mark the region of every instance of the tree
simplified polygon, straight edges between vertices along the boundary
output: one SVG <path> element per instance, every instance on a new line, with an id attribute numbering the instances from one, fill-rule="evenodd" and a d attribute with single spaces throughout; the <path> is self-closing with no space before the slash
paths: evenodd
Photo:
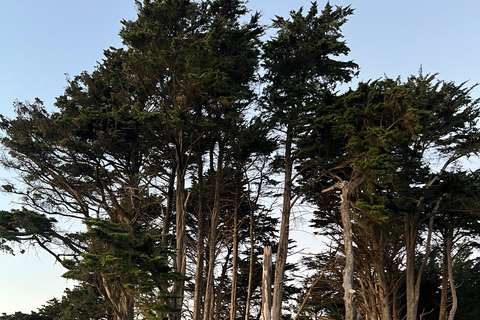
<path id="1" fill-rule="evenodd" d="M 151 217 L 157 218 L 161 210 L 156 199 L 158 195 L 148 195 L 152 177 L 145 174 L 150 164 L 145 162 L 149 142 L 139 137 L 146 137 L 139 123 L 135 126 L 134 118 L 140 114 L 133 112 L 133 106 L 122 105 L 121 91 L 113 95 L 108 95 L 117 83 L 108 82 L 115 69 L 100 68 L 91 75 L 83 74 L 72 81 L 65 97 L 60 97 L 57 103 L 61 109 L 60 113 L 48 114 L 38 100 L 34 105 L 19 104 L 17 119 L 11 120 L 3 119 L 2 125 L 7 134 L 2 143 L 10 150 L 10 158 L 3 158 L 3 165 L 22 173 L 25 190 L 9 185 L 7 190 L 23 196 L 23 203 L 31 209 L 28 213 L 28 219 L 16 220 L 12 228 L 25 229 L 25 225 L 36 223 L 42 213 L 51 216 L 75 218 L 85 222 L 93 216 L 99 219 L 106 219 L 115 224 L 127 224 L 128 236 L 133 240 L 154 229 Z M 110 249 L 93 239 L 58 231 L 51 225 L 36 231 L 31 239 L 56 257 L 60 262 L 67 257 L 79 263 L 81 254 L 104 254 Z M 109 279 L 105 273 L 100 272 L 90 279 L 108 299 L 119 318 L 126 319 L 133 318 L 134 303 L 132 298 L 123 288 L 124 283 L 116 279 Z M 60 251 L 55 250 L 56 243 L 65 247 Z M 14 218 L 20 211 L 11 211 Z M 72 268 L 76 264 L 64 264 Z"/>
<path id="2" fill-rule="evenodd" d="M 224 154 L 237 142 L 235 137 L 244 126 L 243 117 L 253 96 L 250 85 L 258 65 L 258 36 L 264 31 L 258 24 L 258 15 L 253 15 L 250 21 L 242 25 L 238 19 L 248 11 L 240 1 L 219 1 L 200 3 L 185 1 L 137 1 L 139 13 L 136 21 L 123 21 L 124 26 L 120 32 L 126 48 L 105 50 L 105 59 L 92 74 L 83 73 L 70 81 L 64 95 L 57 99 L 58 112 L 51 114 L 46 111 L 41 102 L 17 104 L 18 118 L 13 120 L 3 118 L 4 143 L 11 152 L 4 160 L 4 166 L 24 173 L 25 190 L 7 184 L 6 190 L 24 196 L 23 202 L 37 218 L 40 213 L 78 218 L 86 223 L 87 233 L 75 235 L 60 233 L 31 238 L 59 259 L 72 258 L 63 264 L 72 269 L 67 275 L 95 284 L 111 304 L 118 318 L 132 319 L 136 307 L 148 307 L 143 312 L 156 312 L 159 306 L 142 301 L 149 293 L 160 289 L 160 295 L 153 296 L 164 300 L 169 280 L 173 279 L 168 312 L 182 309 L 187 258 L 186 208 L 188 199 L 185 182 L 194 151 L 201 157 L 209 151 L 211 162 L 216 161 L 217 167 L 209 172 L 214 181 L 216 191 L 211 213 L 209 271 L 205 308 L 210 309 L 216 256 L 217 230 L 221 208 L 220 187 L 234 162 Z M 117 276 L 122 269 L 136 274 L 150 274 L 157 268 L 165 267 L 163 260 L 172 256 L 166 246 L 172 243 L 170 235 L 172 216 L 175 217 L 174 241 L 176 251 L 174 269 L 180 276 L 156 283 L 152 277 L 132 283 L 132 278 Z M 54 239 L 72 251 L 58 254 L 50 245 Z M 239 161 L 244 164 L 250 155 L 241 153 Z M 204 316 L 212 319 L 213 312 L 205 310 Z M 242 180 L 245 168 L 236 168 Z M 196 146 L 201 142 L 204 149 Z M 22 229 L 21 225 L 11 227 Z"/>
<path id="3" fill-rule="evenodd" d="M 463 158 L 478 154 L 478 142 L 479 132 L 475 124 L 479 116 L 478 101 L 469 96 L 473 87 L 467 88 L 464 83 L 459 85 L 449 82 L 436 80 L 436 75 L 424 75 L 420 72 L 419 77 L 409 77 L 407 84 L 409 88 L 408 98 L 413 107 L 419 110 L 421 128 L 405 157 L 404 161 L 409 161 L 411 165 L 404 165 L 403 178 L 411 179 L 407 183 L 412 187 L 408 197 L 418 198 L 416 202 L 410 201 L 409 208 L 402 206 L 399 211 L 404 213 L 404 237 L 406 252 L 406 276 L 407 320 L 417 319 L 418 305 L 422 273 L 427 263 L 431 251 L 430 242 L 433 226 L 433 222 L 443 198 L 431 199 L 432 203 L 428 206 L 425 202 L 428 196 L 428 189 L 441 178 L 442 174 L 451 169 L 453 165 Z M 417 273 L 415 272 L 417 260 L 416 254 L 418 237 L 422 225 L 428 221 L 425 251 Z M 426 161 L 427 153 L 433 153 L 444 160 L 438 171 Z M 423 174 L 417 174 L 425 169 Z M 407 189 L 406 183 L 403 188 Z"/>
<path id="4" fill-rule="evenodd" d="M 416 317 L 420 292 L 421 278 L 431 250 L 430 244 L 433 230 L 433 219 L 440 211 L 444 201 L 443 196 L 431 196 L 432 188 L 451 164 L 462 157 L 476 153 L 477 129 L 472 125 L 477 117 L 476 102 L 468 96 L 469 90 L 451 83 L 438 82 L 435 86 L 429 86 L 435 78 L 421 75 L 417 78 L 412 77 L 405 83 L 389 79 L 359 85 L 357 90 L 345 93 L 335 105 L 334 111 L 320 113 L 311 122 L 311 133 L 305 136 L 302 145 L 306 160 L 303 173 L 305 189 L 320 208 L 320 214 L 327 214 L 328 219 L 318 217 L 319 226 L 331 222 L 339 224 L 342 200 L 339 193 L 328 195 L 321 191 L 333 190 L 332 181 L 359 182 L 352 191 L 350 212 L 354 214 L 353 235 L 352 240 L 356 245 L 359 265 L 355 270 L 358 279 L 355 290 L 360 310 L 372 316 L 379 313 L 382 319 L 400 318 L 399 277 L 398 262 L 403 260 L 401 244 L 406 247 L 406 295 L 407 317 Z M 448 155 L 442 170 L 437 174 L 424 157 L 427 150 Z M 426 227 L 424 242 L 426 252 L 419 256 L 417 251 L 422 227 Z M 424 105 L 424 96 L 416 90 L 430 88 L 428 95 L 433 99 Z M 329 149 L 330 145 L 336 145 L 337 156 Z M 457 140 L 448 140 L 458 133 Z M 367 306 L 378 306 L 378 309 L 371 309 Z M 321 114 L 331 115 L 322 118 Z M 417 281 L 413 281 L 415 272 Z"/>
<path id="5" fill-rule="evenodd" d="M 303 153 L 305 157 L 311 152 L 304 165 L 311 168 L 304 173 L 305 185 L 308 189 L 312 183 L 317 185 L 309 194 L 320 207 L 322 213 L 332 209 L 320 206 L 324 203 L 331 205 L 326 193 L 337 189 L 341 190 L 334 195 L 338 201 L 335 220 L 342 226 L 345 263 L 343 274 L 343 286 L 346 317 L 355 318 L 354 295 L 359 303 L 362 294 L 353 281 L 354 267 L 354 240 L 359 248 L 366 246 L 376 257 L 372 262 L 380 297 L 376 297 L 382 319 L 391 319 L 389 296 L 384 272 L 385 264 L 383 252 L 389 230 L 386 223 L 389 215 L 389 199 L 383 190 L 392 188 L 398 164 L 395 160 L 395 154 L 401 145 L 408 141 L 416 128 L 417 124 L 415 113 L 405 102 L 405 89 L 396 80 L 386 79 L 385 80 L 359 84 L 357 89 L 349 91 L 339 98 L 334 108 L 335 116 L 319 108 L 317 120 L 310 125 L 310 134 L 305 136 L 302 145 L 308 146 Z M 337 145 L 336 150 L 329 150 L 331 145 Z M 364 307 L 368 308 L 370 303 L 366 301 Z M 328 129 L 330 134 L 322 134 Z M 370 266 L 365 271 L 369 273 Z"/>
<path id="6" fill-rule="evenodd" d="M 282 134 L 284 146 L 283 164 L 284 184 L 280 240 L 276 257 L 272 319 L 277 320 L 281 319 L 282 303 L 282 295 L 289 237 L 289 223 L 291 211 L 293 204 L 292 197 L 294 177 L 294 164 L 296 157 L 295 146 L 299 125 L 310 109 L 321 101 L 326 90 L 334 87 L 339 82 L 349 81 L 354 74 L 357 65 L 351 61 L 337 61 L 336 57 L 348 54 L 349 50 L 345 42 L 341 40 L 342 36 L 340 29 L 346 19 L 353 11 L 350 7 L 333 9 L 328 3 L 320 14 L 317 3 L 313 2 L 307 14 L 303 15 L 303 7 L 296 12 L 292 11 L 289 21 L 279 16 L 273 21 L 273 25 L 277 30 L 276 36 L 264 44 L 264 58 L 265 78 L 267 85 L 264 91 L 267 111 L 270 115 L 272 123 L 279 126 L 284 130 Z"/>

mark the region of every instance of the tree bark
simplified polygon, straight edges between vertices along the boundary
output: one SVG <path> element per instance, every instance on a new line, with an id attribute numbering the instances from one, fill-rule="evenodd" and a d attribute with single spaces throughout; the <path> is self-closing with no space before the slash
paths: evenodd
<path id="1" fill-rule="evenodd" d="M 343 282 L 342 286 L 344 290 L 344 296 L 343 298 L 345 306 L 345 320 L 356 320 L 356 313 L 354 297 L 355 297 L 355 291 L 353 288 L 354 262 L 354 255 L 353 250 L 351 213 L 349 189 L 349 184 L 344 182 L 341 185 L 341 203 L 340 208 L 343 227 L 342 231 L 345 251 L 345 266 L 342 272 L 343 278 Z"/>
<path id="2" fill-rule="evenodd" d="M 255 222 L 254 211 L 252 207 L 250 209 L 250 222 L 249 231 L 250 241 L 249 270 L 248 283 L 247 296 L 245 304 L 245 312 L 244 319 L 249 320 L 249 316 L 251 299 L 253 287 L 254 255 L 255 242 L 254 235 L 254 220 Z"/>
<path id="3" fill-rule="evenodd" d="M 261 310 L 262 320 L 272 320 L 271 307 L 272 300 L 271 293 L 271 283 L 272 253 L 270 246 L 264 248 L 263 268 L 262 279 L 262 305 Z"/>
<path id="4" fill-rule="evenodd" d="M 385 272 L 385 261 L 384 252 L 383 237 L 381 234 L 378 238 L 374 235 L 372 239 L 372 244 L 374 251 L 376 254 L 377 259 L 373 261 L 374 267 L 377 275 L 378 283 L 378 290 L 377 290 L 380 302 L 381 318 L 383 320 L 392 320 L 392 314 L 390 310 L 390 300 L 387 283 Z"/>
<path id="5" fill-rule="evenodd" d="M 110 301 L 110 305 L 113 307 L 114 313 L 114 320 L 134 320 L 134 301 L 126 294 L 121 285 L 115 283 L 109 280 L 102 276 L 102 284 L 106 294 L 106 298 Z"/>
<path id="6" fill-rule="evenodd" d="M 416 296 L 415 285 L 415 249 L 417 236 L 416 217 L 417 216 L 411 217 L 407 213 L 405 216 L 404 228 L 406 251 L 406 297 L 407 309 L 406 320 L 416 320 L 417 313 L 418 309 L 418 297 Z"/>
<path id="7" fill-rule="evenodd" d="M 276 259 L 275 268 L 274 288 L 272 310 L 272 320 L 281 320 L 282 310 L 283 287 L 284 281 L 286 262 L 288 251 L 289 227 L 291 208 L 292 178 L 293 167 L 292 150 L 292 126 L 290 123 L 287 127 L 287 131 L 285 145 L 285 169 L 283 201 L 282 216 L 280 231 L 280 236 Z"/>
<path id="8" fill-rule="evenodd" d="M 175 262 L 175 271 L 183 276 L 186 274 L 186 241 L 185 218 L 185 176 L 183 152 L 183 133 L 179 131 L 176 152 L 176 184 L 175 197 L 176 201 L 175 205 L 176 209 L 176 244 L 177 254 Z M 184 287 L 184 280 L 176 280 L 173 285 L 174 303 L 174 307 L 181 313 L 183 303 Z M 173 316 L 176 320 L 182 317 L 178 314 Z"/>
<path id="9" fill-rule="evenodd" d="M 448 320 L 454 320 L 454 319 L 458 304 L 458 302 L 455 285 L 454 281 L 453 270 L 453 264 L 451 252 L 452 251 L 453 235 L 453 229 L 452 227 L 449 231 L 447 238 L 447 251 L 448 271 L 448 275 L 452 300 L 452 305 L 449 314 Z"/>
<path id="10" fill-rule="evenodd" d="M 441 202 L 443 198 L 443 196 L 438 199 L 429 219 L 427 234 L 425 253 L 421 264 L 415 278 L 415 266 L 416 254 L 415 254 L 417 235 L 420 223 L 418 221 L 418 212 L 411 218 L 407 213 L 405 216 L 404 229 L 406 246 L 406 286 L 407 308 L 407 315 L 406 320 L 416 320 L 418 313 L 418 307 L 420 295 L 420 288 L 423 272 L 427 264 L 431 251 L 431 239 L 433 231 L 434 218 L 438 211 Z M 419 206 L 423 200 L 423 196 L 419 201 Z M 427 185 L 428 188 L 431 185 Z"/>
<path id="11" fill-rule="evenodd" d="M 175 176 L 176 176 L 172 168 L 172 172 L 170 173 L 169 182 L 167 193 L 167 202 L 163 221 L 162 234 L 163 232 L 162 241 L 162 245 L 166 247 L 170 245 L 170 241 L 171 237 L 169 234 L 170 226 L 170 221 L 172 208 L 172 204 L 174 196 L 175 184 Z"/>
<path id="12" fill-rule="evenodd" d="M 236 320 L 236 312 L 237 310 L 236 305 L 237 283 L 238 273 L 237 275 L 238 263 L 238 231 L 239 233 L 238 226 L 238 218 L 239 200 L 239 196 L 240 188 L 237 183 L 234 201 L 234 218 L 233 241 L 233 250 L 232 273 L 232 281 L 231 292 L 230 315 L 230 320 Z"/>
<path id="13" fill-rule="evenodd" d="M 206 281 L 207 285 L 206 285 L 204 305 L 204 311 L 203 320 L 213 320 L 214 316 L 214 312 L 213 308 L 214 302 L 214 274 L 216 255 L 217 228 L 220 214 L 220 194 L 222 179 L 221 174 L 222 176 L 223 155 L 224 151 L 223 145 L 220 141 L 219 146 L 217 160 L 217 165 L 215 179 L 214 204 L 211 214 L 210 227 L 210 233 L 208 241 L 208 271 Z"/>
<path id="14" fill-rule="evenodd" d="M 439 316 L 439 320 L 447 320 L 448 316 L 447 311 L 448 287 L 449 276 L 448 275 L 448 268 L 447 247 L 448 247 L 447 243 L 447 239 L 448 235 L 444 234 L 443 245 L 443 251 L 442 274 L 442 285 L 441 296 Z"/>
<path id="15" fill-rule="evenodd" d="M 197 217 L 198 217 L 197 237 L 196 252 L 196 265 L 195 278 L 194 301 L 193 320 L 202 320 L 202 306 L 203 284 L 204 255 L 205 247 L 204 249 L 205 227 L 205 219 L 203 211 L 203 198 L 204 194 L 203 181 L 203 164 L 202 157 L 203 156 L 199 155 L 198 164 L 198 182 L 199 186 L 198 207 Z"/>

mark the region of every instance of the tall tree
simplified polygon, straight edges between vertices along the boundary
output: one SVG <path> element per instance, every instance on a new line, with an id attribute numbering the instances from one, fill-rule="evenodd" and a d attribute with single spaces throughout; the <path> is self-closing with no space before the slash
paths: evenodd
<path id="1" fill-rule="evenodd" d="M 477 154 L 479 149 L 479 130 L 475 124 L 480 115 L 478 101 L 472 98 L 470 94 L 473 87 L 466 87 L 464 83 L 457 85 L 452 82 L 448 82 L 437 80 L 435 75 L 424 75 L 420 72 L 419 76 L 409 78 L 406 84 L 408 88 L 408 102 L 419 111 L 421 127 L 405 155 L 402 174 L 402 179 L 406 179 L 403 190 L 411 189 L 407 197 L 417 197 L 417 202 L 405 201 L 398 211 L 404 212 L 404 237 L 406 253 L 406 272 L 407 320 L 417 319 L 422 274 L 428 261 L 431 250 L 430 241 L 435 217 L 443 199 L 443 195 L 436 199 L 430 199 L 431 203 L 427 203 L 430 188 L 440 179 L 443 173 L 449 171 L 461 159 Z M 422 225 L 426 227 L 427 233 L 424 252 L 419 263 L 417 255 L 419 235 Z M 431 153 L 444 160 L 437 169 L 425 158 Z M 417 270 L 416 265 L 421 265 Z"/>
<path id="2" fill-rule="evenodd" d="M 318 11 L 317 3 L 313 2 L 308 12 L 304 15 L 303 8 L 297 11 L 292 11 L 288 20 L 278 16 L 272 23 L 277 30 L 276 36 L 264 44 L 264 58 L 265 78 L 267 85 L 264 91 L 266 104 L 266 108 L 270 114 L 272 123 L 281 127 L 284 147 L 283 152 L 283 161 L 284 187 L 280 239 L 276 258 L 272 316 L 273 320 L 280 320 L 282 311 L 282 298 L 290 228 L 289 223 L 293 203 L 292 198 L 292 193 L 294 185 L 294 163 L 296 158 L 295 143 L 298 133 L 299 124 L 311 108 L 321 100 L 325 91 L 334 88 L 337 83 L 350 80 L 355 73 L 357 66 L 353 61 L 342 61 L 336 57 L 348 54 L 349 48 L 343 40 L 340 28 L 345 23 L 347 18 L 354 11 L 349 7 L 338 7 L 334 9 L 330 4 L 326 5 L 322 12 Z"/>
<path id="3" fill-rule="evenodd" d="M 358 89 L 344 94 L 328 118 L 319 116 L 311 120 L 311 134 L 305 135 L 301 145 L 307 160 L 304 166 L 307 189 L 313 187 L 311 194 L 320 207 L 322 213 L 330 213 L 329 218 L 339 224 L 340 204 L 340 194 L 335 195 L 321 194 L 321 190 L 333 190 L 332 180 L 360 181 L 351 199 L 355 222 L 353 232 L 357 250 L 365 259 L 356 271 L 359 279 L 354 289 L 363 312 L 371 315 L 379 312 L 382 319 L 399 318 L 399 296 L 391 294 L 398 291 L 398 270 L 392 269 L 395 264 L 387 261 L 403 261 L 402 251 L 399 247 L 398 239 L 402 240 L 406 248 L 406 295 L 407 317 L 415 318 L 417 314 L 422 274 L 428 260 L 433 229 L 433 217 L 439 213 L 444 200 L 443 196 L 433 197 L 430 190 L 452 163 L 464 156 L 475 154 L 477 149 L 477 129 L 472 125 L 477 117 L 476 101 L 469 97 L 469 90 L 451 83 L 435 82 L 435 76 L 424 77 L 421 73 L 418 78 L 412 77 L 405 83 L 390 79 L 359 85 Z M 425 157 L 427 152 L 448 155 L 441 171 L 437 174 Z M 420 236 L 426 230 L 424 241 L 425 253 L 418 257 Z M 331 145 L 336 145 L 337 156 L 332 152 Z M 369 310 L 369 306 L 380 306 L 377 310 Z M 368 255 L 375 252 L 375 259 L 369 259 Z M 456 140 L 448 140 L 458 133 Z M 317 221 L 323 223 L 328 222 L 323 218 Z M 424 99 L 427 94 L 432 100 Z M 366 289 L 376 287 L 375 291 Z M 339 206 L 335 211 L 332 206 Z"/>

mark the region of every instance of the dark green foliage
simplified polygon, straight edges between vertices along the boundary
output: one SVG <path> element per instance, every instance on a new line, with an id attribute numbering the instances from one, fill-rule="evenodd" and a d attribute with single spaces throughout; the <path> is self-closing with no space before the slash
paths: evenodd
<path id="1" fill-rule="evenodd" d="M 168 307 L 168 298 L 167 289 L 173 280 L 181 276 L 174 274 L 168 260 L 173 256 L 173 252 L 161 245 L 162 235 L 154 230 L 150 230 L 146 233 L 137 232 L 133 234 L 131 229 L 127 224 L 113 223 L 109 220 L 95 219 L 85 220 L 88 231 L 79 235 L 79 240 L 89 244 L 89 253 L 82 254 L 80 261 L 64 260 L 63 265 L 69 270 L 64 277 L 88 283 L 94 283 L 98 280 L 119 283 L 130 297 L 135 298 L 142 313 L 146 315 L 164 315 L 176 311 Z"/>
<path id="2" fill-rule="evenodd" d="M 46 302 L 37 312 L 33 312 L 26 314 L 19 312 L 9 315 L 3 314 L 0 319 L 5 320 L 82 320 L 86 319 L 97 320 L 106 320 L 111 318 L 112 310 L 96 289 L 90 286 L 79 285 L 71 289 L 66 289 L 61 299 L 54 298 Z"/>
<path id="3" fill-rule="evenodd" d="M 69 320 L 81 320 L 85 319 L 102 320 L 111 318 L 113 312 L 108 304 L 95 287 L 87 285 L 79 285 L 71 289 L 66 289 L 63 296 L 60 300 L 55 298 L 50 300 L 38 310 L 39 314 L 48 319 Z"/>
<path id="4" fill-rule="evenodd" d="M 20 210 L 14 209 L 10 211 L 0 211 L 0 249 L 10 253 L 14 254 L 13 248 L 8 243 L 15 243 L 21 246 L 26 242 L 40 241 L 44 244 L 49 242 L 53 242 L 61 236 L 54 230 L 54 225 L 57 221 L 53 218 L 48 218 L 43 214 L 39 214 L 24 208 Z M 24 249 L 21 249 L 20 253 L 24 253 Z"/>
<path id="5" fill-rule="evenodd" d="M 54 319 L 49 317 L 45 317 L 35 312 L 30 313 L 32 314 L 27 314 L 20 312 L 15 312 L 14 314 L 8 315 L 4 313 L 0 317 L 1 320 L 49 320 Z"/>

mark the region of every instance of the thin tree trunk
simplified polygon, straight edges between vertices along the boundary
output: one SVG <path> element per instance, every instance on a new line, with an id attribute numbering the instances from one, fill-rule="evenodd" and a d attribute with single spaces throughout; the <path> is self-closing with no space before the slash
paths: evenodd
<path id="1" fill-rule="evenodd" d="M 421 222 L 419 222 L 419 214 L 418 212 L 412 217 L 407 213 L 404 218 L 404 229 L 406 249 L 406 289 L 407 309 L 406 320 L 417 320 L 419 299 L 420 295 L 420 287 L 422 275 L 428 261 L 431 250 L 430 247 L 431 236 L 433 231 L 433 224 L 435 216 L 439 209 L 443 196 L 441 196 L 437 202 L 430 216 L 426 244 L 426 248 L 424 256 L 416 277 L 415 276 L 416 255 L 415 253 L 417 236 Z M 458 154 L 448 159 L 438 174 L 436 175 L 428 181 L 425 187 L 426 189 L 430 187 L 439 179 L 441 175 L 451 163 L 458 159 Z M 417 205 L 417 209 L 420 210 L 426 197 L 423 196 L 419 198 Z"/>
<path id="2" fill-rule="evenodd" d="M 345 251 L 345 266 L 342 272 L 343 278 L 343 282 L 342 286 L 344 290 L 345 318 L 345 320 L 356 320 L 356 313 L 354 297 L 355 291 L 353 288 L 354 260 L 352 234 L 352 225 L 351 218 L 352 220 L 349 193 L 349 187 L 348 183 L 341 183 L 341 203 L 340 208 L 343 227 L 342 234 L 343 232 L 343 236 Z"/>
<path id="3" fill-rule="evenodd" d="M 223 260 L 222 269 L 221 267 L 221 272 L 216 282 L 217 284 L 214 289 L 215 292 L 213 301 L 216 301 L 212 305 L 213 320 L 220 320 L 222 316 L 228 312 L 221 312 L 228 308 L 228 304 L 225 298 L 227 291 L 223 288 L 227 287 L 227 280 L 228 278 L 227 273 L 229 269 L 233 248 L 226 246 L 226 254 Z M 225 319 L 229 319 L 226 316 Z M 220 262 L 217 263 L 220 264 Z"/>
<path id="4" fill-rule="evenodd" d="M 383 237 L 380 235 L 379 239 L 373 238 L 373 245 L 376 253 L 379 258 L 372 263 L 374 263 L 378 279 L 378 284 L 379 290 L 377 291 L 379 296 L 381 312 L 381 320 L 392 320 L 392 315 L 390 309 L 390 301 L 388 289 L 385 272 L 385 261 L 384 254 Z"/>
<path id="5" fill-rule="evenodd" d="M 442 285 L 440 305 L 439 318 L 439 320 L 447 320 L 448 317 L 447 312 L 448 287 L 449 276 L 448 275 L 448 260 L 447 253 L 448 249 L 447 239 L 448 235 L 444 235 L 444 239 L 443 240 L 444 244 L 443 249 L 442 275 Z"/>
<path id="6" fill-rule="evenodd" d="M 234 219 L 233 242 L 233 250 L 232 273 L 232 281 L 231 292 L 230 315 L 230 320 L 236 320 L 236 313 L 237 309 L 236 306 L 237 284 L 237 280 L 238 276 L 237 272 L 238 266 L 238 218 L 239 200 L 239 196 L 240 188 L 237 183 L 234 201 Z"/>
<path id="7" fill-rule="evenodd" d="M 417 214 L 412 221 L 407 214 L 405 219 L 406 251 L 407 255 L 406 264 L 407 310 L 407 320 L 416 320 L 418 313 L 418 307 L 420 295 L 420 289 L 423 272 L 428 262 L 431 251 L 431 241 L 433 230 L 434 219 L 439 210 L 443 195 L 437 201 L 435 206 L 430 216 L 428 226 L 425 253 L 417 274 L 416 279 L 415 278 L 415 262 L 416 258 L 415 251 L 417 235 L 419 228 L 418 218 Z M 423 202 L 423 196 L 419 201 L 419 205 Z"/>
<path id="8" fill-rule="evenodd" d="M 167 193 L 167 201 L 163 223 L 162 234 L 163 232 L 162 241 L 162 245 L 166 247 L 170 245 L 169 241 L 170 241 L 171 236 L 169 234 L 170 226 L 170 222 L 172 207 L 173 197 L 174 199 L 175 176 L 174 172 L 171 172 L 169 179 L 169 183 Z"/>
<path id="9" fill-rule="evenodd" d="M 194 296 L 194 301 L 193 320 L 202 320 L 202 306 L 203 284 L 204 253 L 205 249 L 204 247 L 205 227 L 205 219 L 203 211 L 203 198 L 204 194 L 203 181 L 203 164 L 202 157 L 203 156 L 199 155 L 198 164 L 198 182 L 199 186 L 198 207 L 198 221 L 197 234 L 196 257 L 195 285 Z"/>
<path id="10" fill-rule="evenodd" d="M 249 320 L 249 316 L 251 299 L 253 287 L 253 282 L 254 260 L 254 248 L 255 244 L 254 233 L 254 212 L 252 206 L 250 209 L 250 224 L 249 228 L 250 244 L 249 275 L 248 279 L 248 283 L 247 296 L 245 304 L 245 312 L 244 319 Z"/>
<path id="11" fill-rule="evenodd" d="M 293 167 L 292 150 L 292 125 L 288 125 L 285 146 L 285 169 L 283 201 L 282 216 L 280 231 L 280 236 L 276 259 L 275 268 L 274 288 L 272 310 L 272 320 L 281 320 L 282 312 L 283 289 L 285 273 L 286 262 L 288 251 L 289 227 L 291 208 L 292 178 Z"/>
<path id="12" fill-rule="evenodd" d="M 219 142 L 216 173 L 215 178 L 215 182 L 214 203 L 211 215 L 210 235 L 208 240 L 209 256 L 206 292 L 205 291 L 204 312 L 203 320 L 213 320 L 214 316 L 213 304 L 214 300 L 214 274 L 216 255 L 217 228 L 220 214 L 220 194 L 222 178 L 221 177 L 222 173 L 223 157 L 224 148 L 222 143 Z"/>
<path id="13" fill-rule="evenodd" d="M 272 301 L 271 292 L 271 283 L 272 275 L 271 277 L 272 261 L 272 254 L 271 247 L 268 246 L 264 248 L 263 266 L 262 281 L 262 306 L 261 308 L 262 320 L 271 320 L 272 317 L 271 312 L 271 305 Z"/>
<path id="14" fill-rule="evenodd" d="M 183 134 L 181 131 L 178 135 L 179 140 L 177 145 L 176 156 L 176 188 L 175 192 L 176 204 L 176 244 L 177 254 L 175 262 L 175 268 L 176 272 L 183 276 L 186 274 L 186 241 L 185 218 L 185 178 L 183 152 Z M 174 301 L 174 306 L 180 313 L 182 308 L 184 291 L 184 280 L 176 280 L 173 285 L 173 292 L 175 296 Z M 173 317 L 179 320 L 181 316 L 178 314 Z"/>
<path id="15" fill-rule="evenodd" d="M 416 232 L 417 228 L 413 226 L 417 224 L 412 220 L 417 218 L 415 217 L 411 217 L 407 214 L 405 214 L 404 228 L 406 252 L 406 305 L 407 309 L 406 320 L 416 320 L 417 311 L 418 307 L 418 300 L 415 294 L 415 247 L 417 234 Z"/>
<path id="16" fill-rule="evenodd" d="M 454 320 L 455 314 L 457 309 L 458 303 L 456 291 L 453 274 L 453 264 L 451 252 L 452 251 L 453 233 L 453 229 L 452 227 L 449 231 L 447 238 L 447 250 L 448 272 L 448 276 L 450 285 L 450 289 L 452 298 L 452 305 L 449 313 L 449 317 L 448 320 Z"/>

